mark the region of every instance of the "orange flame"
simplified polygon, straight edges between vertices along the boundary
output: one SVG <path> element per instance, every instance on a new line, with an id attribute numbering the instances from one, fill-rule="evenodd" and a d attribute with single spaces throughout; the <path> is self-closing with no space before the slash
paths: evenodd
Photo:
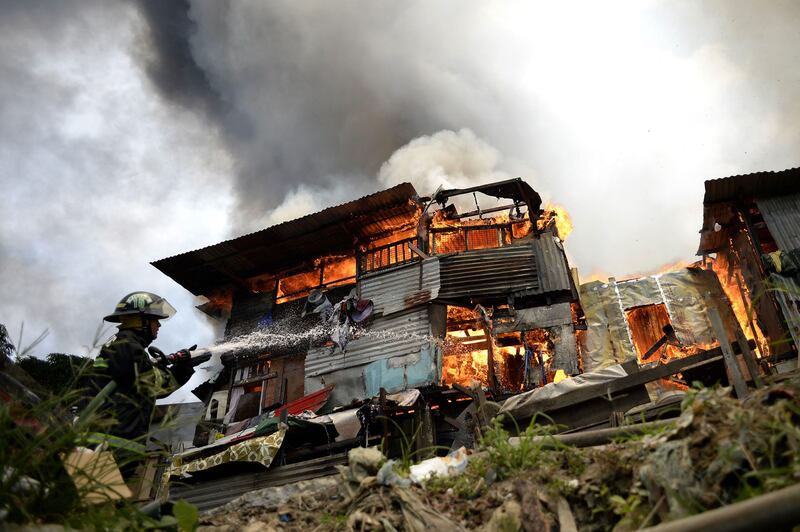
<path id="1" fill-rule="evenodd" d="M 562 241 L 566 240 L 573 230 L 573 225 L 572 220 L 569 214 L 563 206 L 547 202 L 544 207 L 544 213 L 537 223 L 539 230 L 546 230 L 550 227 L 555 227 L 557 235 Z"/>
<path id="2" fill-rule="evenodd" d="M 443 347 L 442 372 L 442 383 L 446 385 L 460 384 L 466 386 L 475 381 L 489 387 L 489 349 L 491 349 L 494 366 L 494 374 L 497 382 L 502 389 L 508 391 L 523 391 L 525 382 L 525 344 L 540 354 L 545 364 L 545 370 L 551 380 L 554 373 L 549 370 L 553 347 L 549 333 L 544 329 L 526 332 L 524 343 L 521 333 L 505 333 L 494 338 L 490 337 L 478 322 L 478 317 L 474 311 L 465 308 L 448 306 L 448 330 Z M 540 375 L 537 369 L 535 376 Z M 539 364 L 534 359 L 533 364 Z"/>
<path id="3" fill-rule="evenodd" d="M 730 302 L 732 309 L 741 329 L 748 340 L 756 340 L 762 357 L 769 353 L 769 347 L 768 342 L 764 341 L 764 334 L 750 310 L 752 303 L 752 297 L 742 277 L 741 271 L 733 261 L 729 261 L 725 253 L 719 253 L 713 263 L 713 269 L 718 278 L 727 298 Z"/>

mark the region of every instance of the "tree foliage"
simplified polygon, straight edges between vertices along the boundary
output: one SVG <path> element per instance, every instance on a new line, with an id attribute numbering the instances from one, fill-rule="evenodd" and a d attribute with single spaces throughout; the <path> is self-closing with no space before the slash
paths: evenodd
<path id="1" fill-rule="evenodd" d="M 73 386 L 80 374 L 85 373 L 86 366 L 92 363 L 91 359 L 73 355 L 57 353 L 51 353 L 44 359 L 31 356 L 24 357 L 18 360 L 17 364 L 46 390 L 53 394 L 63 394 Z"/>

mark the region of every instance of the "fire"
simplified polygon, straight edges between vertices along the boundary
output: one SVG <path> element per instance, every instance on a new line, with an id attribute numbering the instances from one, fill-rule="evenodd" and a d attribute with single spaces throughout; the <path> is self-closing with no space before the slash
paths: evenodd
<path id="1" fill-rule="evenodd" d="M 331 256 L 323 259 L 324 268 L 323 277 L 323 281 L 326 286 L 334 286 L 347 283 L 352 282 L 356 275 L 356 259 L 352 256 Z"/>
<path id="2" fill-rule="evenodd" d="M 278 304 L 301 298 L 306 296 L 308 291 L 313 288 L 320 285 L 320 274 L 319 269 L 290 275 L 282 278 L 278 281 L 277 299 Z"/>
<path id="3" fill-rule="evenodd" d="M 464 307 L 452 306 L 447 306 L 447 320 L 449 323 L 454 321 L 471 322 L 476 322 L 477 318 L 474 311 L 470 309 Z"/>
<path id="4" fill-rule="evenodd" d="M 483 329 L 467 329 L 447 332 L 444 345 L 444 353 L 442 361 L 442 378 L 443 384 L 450 385 L 457 383 L 468 386 L 474 381 L 480 382 L 484 385 L 488 385 L 488 349 L 480 347 L 485 345 L 485 335 Z M 474 337 L 479 337 L 473 340 L 469 339 Z"/>
<path id="5" fill-rule="evenodd" d="M 504 215 L 492 217 L 465 219 L 449 219 L 447 216 L 451 211 L 447 209 L 441 209 L 434 212 L 431 221 L 431 227 L 438 228 L 443 228 L 452 227 L 456 228 L 463 227 L 469 227 L 505 223 L 508 221 L 508 215 Z"/>
<path id="6" fill-rule="evenodd" d="M 548 202 L 544 207 L 544 213 L 537 223 L 539 230 L 543 231 L 554 225 L 557 235 L 562 241 L 566 240 L 573 230 L 573 225 L 571 217 L 563 206 L 553 204 Z"/>
<path id="7" fill-rule="evenodd" d="M 369 242 L 368 249 L 372 249 L 404 240 L 416 237 L 417 233 L 416 228 L 412 227 L 413 228 L 402 228 L 395 231 L 388 235 L 376 239 Z"/>
<path id="8" fill-rule="evenodd" d="M 677 345 L 665 344 L 647 358 L 643 358 L 649 349 L 664 336 L 664 327 L 671 325 L 665 304 L 657 304 L 632 308 L 626 311 L 627 319 L 634 345 L 640 364 L 644 364 L 657 361 L 662 362 L 678 358 L 683 358 L 687 354 Z"/>
<path id="9" fill-rule="evenodd" d="M 210 301 L 207 303 L 215 308 L 227 313 L 231 312 L 233 305 L 233 291 L 230 287 L 226 289 L 218 289 L 206 295 L 206 298 Z"/>
<path id="10" fill-rule="evenodd" d="M 748 340 L 756 340 L 761 357 L 769 354 L 768 342 L 764 341 L 765 336 L 750 309 L 752 305 L 752 297 L 736 263 L 727 259 L 726 253 L 719 253 L 713 263 L 713 269 L 717 276 L 728 300 L 730 301 L 732 309 L 741 329 Z"/>
<path id="11" fill-rule="evenodd" d="M 277 293 L 277 303 L 280 304 L 306 297 L 311 290 L 321 287 L 327 288 L 355 282 L 356 272 L 356 260 L 354 256 L 346 255 L 329 255 L 313 260 L 314 269 L 285 276 L 279 279 Z"/>

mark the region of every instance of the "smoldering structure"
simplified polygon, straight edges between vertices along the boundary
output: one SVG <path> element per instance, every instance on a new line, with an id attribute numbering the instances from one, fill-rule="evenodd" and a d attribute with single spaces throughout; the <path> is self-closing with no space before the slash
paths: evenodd
<path id="1" fill-rule="evenodd" d="M 173 490 L 203 508 L 214 507 L 245 491 L 332 473 L 350 447 L 380 445 L 390 455 L 414 448 L 474 446 L 491 417 L 499 412 L 523 427 L 532 420 L 558 424 L 561 430 L 584 431 L 673 415 L 686 389 L 694 382 L 729 385 L 740 399 L 773 375 L 796 368 L 800 258 L 795 238 L 800 232 L 800 194 L 792 170 L 707 181 L 699 261 L 646 277 L 580 283 L 564 252 L 568 216 L 543 206 L 539 194 L 520 178 L 463 189 L 441 190 L 423 198 L 407 183 L 251 234 L 155 262 L 155 266 L 207 302 L 198 308 L 226 323 L 223 378 L 205 392 L 206 421 L 196 433 L 195 447 L 176 454 L 166 476 L 195 475 L 185 486 Z M 221 474 L 217 466 L 230 462 L 231 471 Z"/>
<path id="2" fill-rule="evenodd" d="M 787 370 L 794 367 L 800 342 L 800 286 L 798 282 L 800 274 L 800 168 L 774 172 L 762 172 L 706 181 L 703 209 L 703 222 L 698 253 L 716 273 L 735 309 L 740 325 L 756 343 L 760 356 Z"/>
<path id="3" fill-rule="evenodd" d="M 574 330 L 580 326 L 578 296 L 553 213 L 541 210 L 541 197 L 524 181 L 517 179 L 467 189 L 439 190 L 432 198 L 420 198 L 412 185 L 405 184 L 239 238 L 155 262 L 155 266 L 195 294 L 210 299 L 201 309 L 210 315 L 227 319 L 226 336 L 232 338 L 260 331 L 289 331 L 291 335 L 320 326 L 320 313 L 308 312 L 324 301 L 333 308 L 351 295 L 353 301 L 371 301 L 371 316 L 352 325 L 345 342 L 335 343 L 325 334 L 284 345 L 256 345 L 232 359 L 231 395 L 226 409 L 230 421 L 265 412 L 272 405 L 289 403 L 315 391 L 330 389 L 329 406 L 342 406 L 378 395 L 416 388 L 435 394 L 456 384 L 480 383 L 499 397 L 551 381 L 559 370 L 565 376 L 579 373 L 580 363 Z M 460 212 L 453 200 L 461 197 L 475 203 L 472 210 Z M 482 210 L 481 201 L 501 198 L 501 204 Z"/>

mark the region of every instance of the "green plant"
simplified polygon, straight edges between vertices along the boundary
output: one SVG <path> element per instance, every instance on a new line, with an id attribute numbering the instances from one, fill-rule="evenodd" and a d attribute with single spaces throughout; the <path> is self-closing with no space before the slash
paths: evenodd
<path id="1" fill-rule="evenodd" d="M 458 475 L 445 477 L 435 476 L 431 477 L 425 484 L 425 488 L 434 493 L 444 493 L 450 490 L 458 497 L 464 499 L 473 499 L 481 495 L 488 485 L 486 480 L 491 474 L 489 461 L 482 456 L 477 455 L 473 455 L 469 461 L 465 470 L 462 474 Z"/>
<path id="2" fill-rule="evenodd" d="M 527 428 L 521 432 L 515 420 L 511 419 L 519 435 L 512 444 L 509 432 L 504 428 L 502 416 L 493 419 L 491 425 L 483 434 L 480 441 L 480 447 L 487 452 L 490 464 L 496 469 L 499 478 L 506 478 L 520 473 L 528 469 L 536 467 L 540 460 L 544 458 L 547 452 L 556 449 L 563 449 L 567 447 L 552 436 L 558 428 L 552 424 L 537 424 L 537 416 L 534 416 Z M 556 457 L 551 454 L 548 458 L 552 461 Z"/>
<path id="3" fill-rule="evenodd" d="M 414 430 L 414 424 L 412 420 L 412 433 L 410 438 L 397 421 L 390 417 L 384 416 L 378 419 L 383 419 L 389 421 L 397 431 L 399 435 L 398 443 L 400 447 L 400 454 L 399 459 L 395 468 L 398 473 L 402 475 L 408 475 L 410 468 L 416 461 L 417 456 L 439 450 L 449 450 L 449 448 L 444 446 L 428 446 L 414 450 L 414 445 L 423 424 L 419 424 Z M 382 449 L 383 455 L 388 456 L 388 449 Z"/>
<path id="4" fill-rule="evenodd" d="M 91 368 L 82 365 L 70 379 L 70 385 L 41 399 L 31 393 L 4 371 L 2 377 L 15 385 L 13 389 L 4 389 L 0 403 L 0 529 L 6 523 L 28 524 L 35 523 L 58 523 L 70 528 L 85 530 L 164 529 L 193 530 L 197 523 L 196 509 L 187 503 L 177 503 L 174 508 L 175 515 L 156 520 L 141 513 L 134 504 L 126 500 L 116 500 L 112 494 L 105 501 L 89 504 L 85 496 L 102 488 L 113 493 L 113 486 L 100 486 L 95 476 L 79 469 L 75 474 L 88 481 L 77 487 L 64 465 L 64 458 L 77 448 L 91 445 L 93 434 L 106 433 L 115 420 L 102 408 L 83 408 L 86 401 L 85 392 L 78 385 L 90 375 Z M 73 422 L 73 412 L 80 409 L 82 414 L 78 422 Z"/>

